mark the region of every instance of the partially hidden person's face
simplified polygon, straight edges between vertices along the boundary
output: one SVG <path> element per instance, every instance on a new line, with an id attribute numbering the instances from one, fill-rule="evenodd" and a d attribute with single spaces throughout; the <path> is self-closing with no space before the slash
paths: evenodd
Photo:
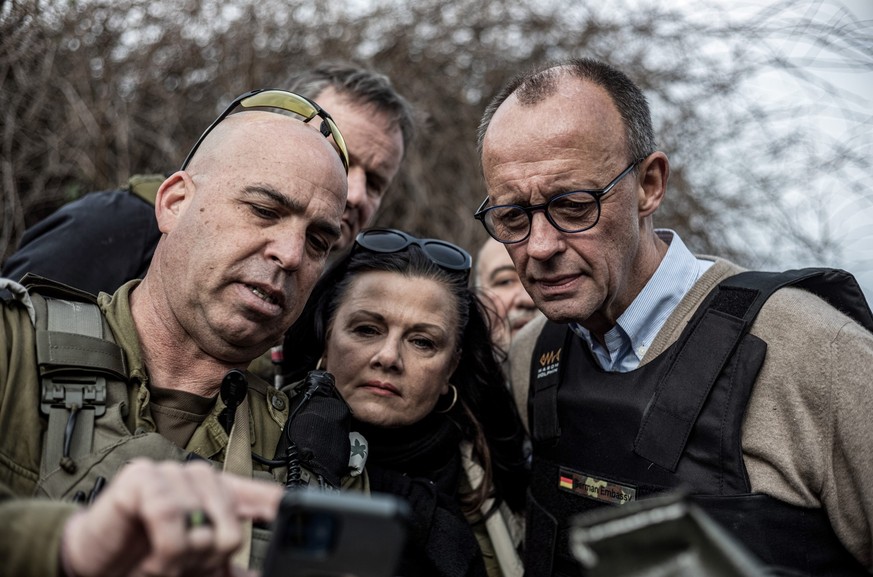
<path id="1" fill-rule="evenodd" d="M 332 116 L 342 133 L 348 147 L 350 158 L 348 178 L 348 197 L 342 221 L 342 236 L 335 249 L 349 248 L 359 231 L 371 224 L 388 188 L 398 171 L 404 154 L 404 144 L 401 130 L 389 115 L 376 109 L 374 105 L 358 103 L 337 92 L 330 87 L 313 99 Z"/>
<path id="2" fill-rule="evenodd" d="M 506 350 L 510 340 L 524 325 L 537 316 L 538 312 L 532 299 L 525 289 L 505 246 L 493 239 L 489 239 L 482 247 L 477 256 L 476 270 L 478 287 L 481 289 L 492 305 L 488 310 L 492 315 L 492 337 L 495 342 Z"/>
<path id="3" fill-rule="evenodd" d="M 435 280 L 409 277 L 398 273 L 375 271 L 360 274 L 352 282 L 327 331 L 324 367 L 334 374 L 339 391 L 348 403 L 357 419 L 380 427 L 396 427 L 412 424 L 422 419 L 433 410 L 440 396 L 448 392 L 449 380 L 457 365 L 457 316 L 454 299 L 446 287 Z"/>
<path id="4" fill-rule="evenodd" d="M 522 104 L 513 96 L 503 103 L 494 115 L 483 142 L 483 172 L 491 205 L 514 204 L 525 206 L 542 203 L 564 191 L 603 188 L 628 166 L 623 124 L 620 116 L 606 91 L 590 82 L 566 77 L 560 81 L 558 92 L 535 104 Z M 602 199 L 601 217 L 595 227 L 580 233 L 563 233 L 550 224 L 542 211 L 534 212 L 529 239 L 506 246 L 524 285 L 539 310 L 555 322 L 588 321 L 596 325 L 602 320 L 606 326 L 626 308 L 640 289 L 634 275 L 641 233 L 638 206 L 639 178 L 632 172 Z"/>
<path id="5" fill-rule="evenodd" d="M 158 267 L 173 316 L 208 355 L 232 362 L 251 360 L 274 344 L 298 316 L 325 264 L 331 246 L 339 236 L 339 225 L 346 197 L 346 177 L 336 151 L 320 133 L 301 121 L 266 112 L 246 112 L 230 116 L 212 132 L 212 145 L 205 144 L 187 172 L 177 172 L 166 181 L 159 192 L 158 223 L 164 234 Z"/>

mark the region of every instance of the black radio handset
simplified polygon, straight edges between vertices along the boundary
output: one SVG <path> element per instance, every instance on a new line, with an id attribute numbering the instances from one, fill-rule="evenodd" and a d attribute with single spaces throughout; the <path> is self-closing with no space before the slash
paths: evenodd
<path id="1" fill-rule="evenodd" d="M 244 373 L 237 369 L 232 369 L 226 373 L 223 378 L 220 390 L 221 399 L 226 404 L 225 408 L 219 416 L 219 421 L 227 433 L 230 434 L 234 421 L 236 411 L 238 407 L 246 397 L 248 390 L 248 383 Z"/>
<path id="2" fill-rule="evenodd" d="M 343 474 L 348 470 L 348 458 L 350 447 L 348 436 L 351 424 L 351 413 L 347 405 L 337 391 L 333 375 L 326 371 L 314 370 L 308 372 L 305 379 L 295 389 L 296 393 L 291 399 L 291 410 L 277 452 L 277 457 L 285 459 L 288 467 L 285 487 L 294 488 L 304 485 L 301 465 L 305 465 L 318 479 L 320 484 L 338 487 Z"/>
<path id="3" fill-rule="evenodd" d="M 299 394 L 303 395 L 293 412 L 289 417 L 289 420 L 293 419 L 307 401 L 311 399 L 314 394 L 320 390 L 325 393 L 332 394 L 335 387 L 335 378 L 331 373 L 321 370 L 313 370 L 308 372 L 300 388 Z"/>

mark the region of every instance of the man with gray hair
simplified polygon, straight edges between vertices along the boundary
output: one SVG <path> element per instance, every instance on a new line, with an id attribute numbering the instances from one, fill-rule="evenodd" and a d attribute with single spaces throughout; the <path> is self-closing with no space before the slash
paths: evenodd
<path id="1" fill-rule="evenodd" d="M 486 307 L 491 327 L 492 342 L 503 354 L 508 353 L 512 337 L 520 331 L 528 322 L 541 315 L 523 286 L 516 270 L 503 244 L 489 237 L 479 248 L 474 265 L 474 282 Z"/>
<path id="2" fill-rule="evenodd" d="M 358 232 L 372 223 L 388 188 L 399 170 L 402 159 L 414 138 L 415 128 L 414 112 L 408 102 L 395 91 L 387 77 L 376 72 L 345 63 L 333 63 L 315 67 L 291 78 L 287 89 L 311 98 L 329 111 L 342 131 L 348 145 L 350 155 L 348 199 L 342 221 L 342 236 L 334 248 L 338 250 L 351 246 Z"/>
<path id="3" fill-rule="evenodd" d="M 873 461 L 871 454 L 873 395 L 873 317 L 854 279 L 842 270 L 812 269 L 774 273 L 747 271 L 721 258 L 694 255 L 674 231 L 654 228 L 654 215 L 666 196 L 669 165 L 667 155 L 656 148 L 648 104 L 641 90 L 621 71 L 589 58 L 551 64 L 513 79 L 488 106 L 479 130 L 481 162 L 488 195 L 475 214 L 495 240 L 504 243 L 524 286 L 548 321 L 530 323 L 514 338 L 510 356 L 512 385 L 532 436 L 532 470 L 525 543 L 525 567 L 527 577 L 580 574 L 567 542 L 571 517 L 598 507 L 619 506 L 666 491 L 681 490 L 776 573 L 811 576 L 864 575 L 873 568 Z"/>

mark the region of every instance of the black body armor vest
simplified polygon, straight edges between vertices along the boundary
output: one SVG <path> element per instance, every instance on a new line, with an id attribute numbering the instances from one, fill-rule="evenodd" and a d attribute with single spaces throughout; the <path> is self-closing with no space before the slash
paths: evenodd
<path id="1" fill-rule="evenodd" d="M 568 521 L 573 515 L 604 505 L 617 505 L 668 490 L 682 490 L 777 575 L 835 576 L 868 574 L 837 539 L 823 510 L 793 506 L 763 494 L 752 494 L 742 455 L 741 426 L 751 391 L 766 354 L 767 344 L 747 332 L 764 302 L 777 289 L 791 284 L 812 291 L 873 331 L 873 316 L 859 288 L 850 274 L 832 269 L 805 269 L 780 273 L 745 272 L 723 281 L 699 308 L 678 340 L 657 358 L 629 373 L 612 373 L 601 370 L 586 345 L 565 326 L 547 322 L 535 347 L 531 367 L 529 413 L 533 443 L 533 460 L 525 545 L 526 577 L 583 574 L 568 549 Z"/>

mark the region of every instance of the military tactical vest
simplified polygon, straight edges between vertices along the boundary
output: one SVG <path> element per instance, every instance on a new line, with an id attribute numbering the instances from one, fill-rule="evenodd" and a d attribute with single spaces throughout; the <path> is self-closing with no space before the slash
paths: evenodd
<path id="1" fill-rule="evenodd" d="M 619 504 L 674 489 L 682 490 L 778 575 L 867 575 L 865 569 L 842 547 L 822 510 L 797 507 L 751 491 L 742 456 L 741 427 L 751 391 L 766 354 L 766 343 L 748 332 L 762 305 L 774 291 L 784 286 L 796 286 L 813 292 L 873 331 L 873 316 L 855 280 L 846 272 L 829 269 L 806 269 L 781 273 L 745 272 L 721 282 L 698 309 L 677 341 L 657 358 L 629 373 L 611 373 L 601 370 L 586 345 L 565 326 L 547 322 L 533 351 L 529 397 L 529 413 L 533 443 L 532 476 L 525 541 L 526 577 L 582 574 L 567 547 L 569 517 L 599 506 Z"/>
<path id="2" fill-rule="evenodd" d="M 204 458 L 180 448 L 157 432 L 129 431 L 127 418 L 131 403 L 124 352 L 117 344 L 93 295 L 44 279 L 32 276 L 24 278 L 35 312 L 37 359 L 41 381 L 41 409 L 48 419 L 48 427 L 43 440 L 40 478 L 34 492 L 35 496 L 66 500 L 86 500 L 105 482 L 110 480 L 122 466 L 134 458 L 143 457 L 159 460 L 185 461 Z M 255 526 L 253 530 L 250 567 L 260 567 L 266 552 L 270 532 Z M 254 470 L 253 476 L 276 481 L 269 472 Z M 221 464 L 211 463 L 220 469 Z"/>

